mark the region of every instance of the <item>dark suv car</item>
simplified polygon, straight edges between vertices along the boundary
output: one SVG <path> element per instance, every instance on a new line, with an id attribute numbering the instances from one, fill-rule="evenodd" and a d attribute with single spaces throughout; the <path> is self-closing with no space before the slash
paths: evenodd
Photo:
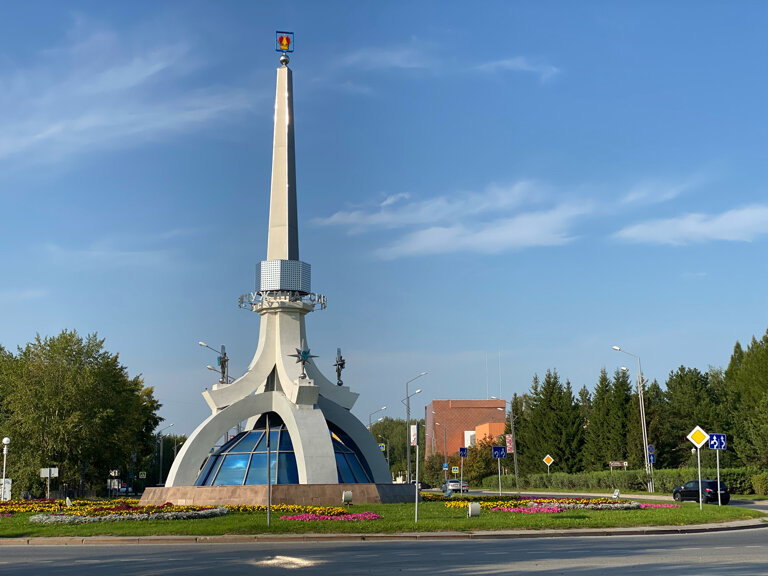
<path id="1" fill-rule="evenodd" d="M 674 500 L 679 502 L 687 500 L 699 501 L 699 484 L 698 480 L 692 480 L 681 486 L 674 488 L 673 493 Z M 717 504 L 718 500 L 718 482 L 715 480 L 702 480 L 702 501 L 706 503 L 712 502 Z M 723 505 L 728 504 L 730 497 L 729 491 L 726 485 L 721 481 L 719 486 L 720 496 L 720 500 Z"/>

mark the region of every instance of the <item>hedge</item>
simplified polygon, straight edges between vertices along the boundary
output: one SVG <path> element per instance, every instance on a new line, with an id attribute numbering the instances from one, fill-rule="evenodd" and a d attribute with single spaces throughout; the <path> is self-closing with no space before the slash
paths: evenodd
<path id="1" fill-rule="evenodd" d="M 639 468 L 638 470 L 620 470 L 576 473 L 572 474 L 560 473 L 523 475 L 519 476 L 519 489 L 530 490 L 577 490 L 611 492 L 617 489 L 623 492 L 643 492 L 647 490 L 646 472 Z M 728 487 L 732 494 L 768 494 L 768 473 L 761 469 L 753 468 L 720 468 L 720 478 Z M 678 469 L 654 469 L 654 477 L 655 492 L 671 493 L 674 488 L 698 477 L 697 468 L 680 468 Z M 507 491 L 515 490 L 515 475 L 502 475 L 502 488 Z M 486 489 L 498 490 L 498 475 L 483 478 L 482 487 Z M 714 468 L 702 468 L 702 479 L 717 479 L 717 470 Z"/>

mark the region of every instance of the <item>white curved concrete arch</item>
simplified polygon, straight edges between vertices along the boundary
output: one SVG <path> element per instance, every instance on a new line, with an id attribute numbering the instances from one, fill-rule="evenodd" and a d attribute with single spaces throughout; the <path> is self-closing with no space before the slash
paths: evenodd
<path id="1" fill-rule="evenodd" d="M 173 463 L 166 482 L 166 486 L 190 486 L 195 484 L 201 467 L 218 439 L 239 423 L 253 415 L 268 412 L 275 412 L 282 418 L 291 437 L 296 458 L 300 484 L 337 484 L 338 480 L 334 451 L 324 414 L 320 409 L 306 406 L 299 407 L 290 402 L 282 393 L 268 392 L 242 399 L 206 419 L 188 438 Z"/>

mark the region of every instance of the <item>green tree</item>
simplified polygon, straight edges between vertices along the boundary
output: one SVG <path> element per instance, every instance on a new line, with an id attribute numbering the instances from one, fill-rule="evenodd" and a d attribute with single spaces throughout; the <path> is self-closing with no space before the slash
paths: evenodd
<path id="1" fill-rule="evenodd" d="M 152 432 L 160 421 L 157 411 L 161 405 L 154 399 L 152 388 L 144 387 L 141 377 L 130 378 L 125 367 L 121 365 L 117 354 L 112 354 L 104 349 L 104 341 L 95 334 L 82 338 L 75 332 L 66 330 L 55 337 L 38 337 L 13 356 L 3 355 L 1 376 L 4 402 L 2 425 L 14 439 L 14 457 L 11 470 L 18 490 L 32 490 L 39 494 L 43 490 L 38 469 L 51 466 L 59 467 L 60 481 L 81 489 L 103 489 L 110 469 L 121 469 L 125 479 L 134 459 L 151 453 L 155 447 Z"/>
<path id="2" fill-rule="evenodd" d="M 602 368 L 592 399 L 592 404 L 585 430 L 585 442 L 583 450 L 583 463 L 586 470 L 596 471 L 605 469 L 612 458 L 607 451 L 605 440 L 608 436 L 609 422 L 608 417 L 610 406 L 611 383 L 605 368 Z"/>
<path id="3" fill-rule="evenodd" d="M 746 351 L 737 341 L 724 377 L 725 399 L 727 406 L 727 425 L 730 432 L 729 445 L 743 465 L 751 465 L 760 459 L 761 446 L 755 441 L 760 435 L 754 428 L 762 428 L 768 415 L 758 409 L 768 391 L 768 330 L 759 341 L 754 336 Z"/>
<path id="4" fill-rule="evenodd" d="M 672 465 L 678 466 L 687 462 L 690 455 L 691 443 L 686 439 L 689 432 L 697 425 L 706 430 L 714 430 L 719 428 L 719 411 L 716 406 L 717 399 L 713 397 L 714 392 L 710 389 L 708 376 L 697 369 L 681 366 L 674 372 L 670 373 L 666 385 L 666 396 L 668 404 L 667 415 L 670 424 L 669 429 Z M 705 460 L 711 455 L 706 451 L 702 451 L 702 464 L 711 464 Z"/>

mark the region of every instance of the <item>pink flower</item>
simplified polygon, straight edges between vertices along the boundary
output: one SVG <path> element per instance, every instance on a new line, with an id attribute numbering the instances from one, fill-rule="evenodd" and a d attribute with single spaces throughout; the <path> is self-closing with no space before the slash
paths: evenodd
<path id="1" fill-rule="evenodd" d="M 678 504 L 659 504 L 645 503 L 641 503 L 640 506 L 641 509 L 646 508 L 678 508 L 681 506 Z"/>

